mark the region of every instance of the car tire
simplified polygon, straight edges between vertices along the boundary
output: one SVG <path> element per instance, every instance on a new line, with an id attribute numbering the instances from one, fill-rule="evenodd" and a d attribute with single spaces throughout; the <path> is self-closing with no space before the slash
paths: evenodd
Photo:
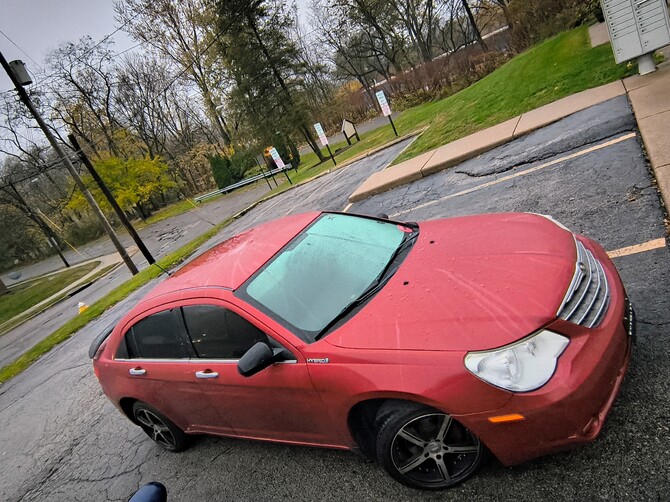
<path id="1" fill-rule="evenodd" d="M 189 443 L 189 438 L 182 430 L 163 414 L 148 404 L 141 402 L 136 402 L 133 406 L 133 417 L 135 421 L 153 441 L 168 451 L 177 452 L 181 451 L 188 447 Z"/>
<path id="2" fill-rule="evenodd" d="M 394 411 L 386 414 L 379 427 L 376 444 L 377 458 L 387 472 L 396 480 L 410 487 L 428 490 L 439 490 L 451 487 L 465 480 L 475 472 L 484 459 L 486 448 L 474 434 L 446 413 L 413 403 L 397 402 Z"/>

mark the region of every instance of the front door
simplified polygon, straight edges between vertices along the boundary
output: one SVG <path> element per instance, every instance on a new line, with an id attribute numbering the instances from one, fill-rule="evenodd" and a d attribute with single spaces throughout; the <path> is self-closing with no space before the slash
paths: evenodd
<path id="1" fill-rule="evenodd" d="M 242 311 L 234 311 L 221 305 L 201 304 L 182 307 L 185 324 L 197 356 L 191 360 L 197 374 L 201 375 L 201 388 L 212 407 L 216 409 L 223 424 L 230 424 L 237 435 L 253 438 L 330 445 L 335 441 L 332 425 L 319 396 L 314 389 L 304 359 L 294 350 L 288 360 L 276 364 L 250 377 L 243 377 L 237 370 L 237 361 L 251 346 L 260 341 L 268 344 L 274 348 L 281 348 L 280 344 L 259 327 L 257 321 L 246 318 Z"/>

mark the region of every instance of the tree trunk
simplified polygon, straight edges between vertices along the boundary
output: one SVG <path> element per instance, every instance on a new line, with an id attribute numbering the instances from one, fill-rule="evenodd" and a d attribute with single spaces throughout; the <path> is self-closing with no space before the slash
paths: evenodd
<path id="1" fill-rule="evenodd" d="M 510 30 L 514 28 L 513 22 L 509 8 L 507 3 L 506 0 L 497 0 L 497 2 L 500 6 L 503 12 L 507 25 Z"/>
<path id="2" fill-rule="evenodd" d="M 465 9 L 471 25 L 474 31 L 476 38 L 482 49 L 486 52 L 487 48 L 483 40 L 480 32 L 478 28 L 473 14 L 469 4 L 467 0 L 462 0 L 463 7 Z"/>
<path id="3" fill-rule="evenodd" d="M 313 151 L 318 155 L 319 159 L 323 162 L 325 158 L 320 149 L 309 128 L 304 125 L 300 125 L 300 129 L 304 136 L 308 144 Z"/>
<path id="4" fill-rule="evenodd" d="M 256 39 L 259 44 L 264 55 L 272 71 L 280 86 L 284 92 L 291 107 L 294 106 L 293 100 L 289 90 L 280 74 L 259 34 L 255 23 L 251 13 L 247 12 L 247 20 L 249 25 L 253 32 Z M 325 157 L 316 143 L 308 127 L 304 123 L 300 123 L 300 128 L 304 135 L 309 145 L 321 162 L 326 161 Z"/>

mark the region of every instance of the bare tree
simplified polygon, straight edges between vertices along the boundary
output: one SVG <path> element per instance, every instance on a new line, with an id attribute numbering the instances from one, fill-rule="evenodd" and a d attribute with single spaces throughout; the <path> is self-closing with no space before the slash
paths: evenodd
<path id="1" fill-rule="evenodd" d="M 115 105 L 124 122 L 142 142 L 147 155 L 151 158 L 158 156 L 165 157 L 181 174 L 181 178 L 187 183 L 189 193 L 197 193 L 201 187 L 197 180 L 202 178 L 205 173 L 192 173 L 192 167 L 182 162 L 183 155 L 202 143 L 216 143 L 215 133 L 205 124 L 199 111 L 193 108 L 192 101 L 189 97 L 189 91 L 193 91 L 192 84 L 180 80 L 172 82 L 168 63 L 151 55 L 125 57 L 118 70 L 118 81 L 115 94 Z"/>
<path id="2" fill-rule="evenodd" d="M 311 23 L 318 34 L 316 38 L 324 49 L 329 59 L 335 67 L 337 72 L 347 78 L 354 78 L 359 82 L 369 98 L 370 102 L 374 102 L 374 93 L 373 89 L 376 70 L 367 64 L 367 54 L 354 52 L 355 47 L 351 45 L 347 34 L 354 30 L 352 25 L 344 16 L 337 16 L 335 11 L 318 0 L 314 0 L 311 5 Z"/>
<path id="3" fill-rule="evenodd" d="M 468 0 L 461 0 L 464 8 L 469 20 L 476 39 L 483 50 L 487 50 L 486 44 L 484 42 L 471 7 Z"/>
<path id="4" fill-rule="evenodd" d="M 431 61 L 433 56 L 433 38 L 435 33 L 437 20 L 435 0 L 393 0 L 388 2 L 389 6 L 396 11 L 399 17 L 402 21 L 413 45 L 420 56 L 423 62 Z"/>
<path id="5" fill-rule="evenodd" d="M 49 115 L 66 126 L 70 130 L 91 145 L 93 155 L 99 156 L 102 151 L 107 151 L 116 156 L 126 156 L 131 153 L 124 150 L 118 138 L 123 129 L 115 114 L 113 94 L 115 82 L 114 56 L 109 42 L 96 43 L 89 37 L 83 37 L 76 43 L 66 43 L 49 54 L 46 61 L 50 77 L 45 84 L 50 110 Z"/>
<path id="6" fill-rule="evenodd" d="M 231 139 L 229 127 L 219 108 L 222 103 L 222 96 L 216 91 L 223 87 L 224 82 L 216 78 L 220 74 L 215 67 L 221 63 L 217 60 L 215 51 L 209 51 L 220 35 L 217 31 L 215 17 L 212 7 L 213 3 L 205 0 L 119 0 L 114 4 L 118 19 L 133 38 L 144 43 L 159 54 L 169 59 L 179 68 L 181 74 L 188 76 L 200 91 L 207 113 L 217 128 L 224 144 L 229 146 Z"/>

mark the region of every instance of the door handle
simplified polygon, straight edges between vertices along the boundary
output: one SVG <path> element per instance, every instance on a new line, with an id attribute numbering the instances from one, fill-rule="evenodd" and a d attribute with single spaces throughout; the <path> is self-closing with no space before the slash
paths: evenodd
<path id="1" fill-rule="evenodd" d="M 129 370 L 129 374 L 132 376 L 141 376 L 146 374 L 146 370 L 142 368 L 138 367 L 136 368 L 132 368 Z"/>
<path id="2" fill-rule="evenodd" d="M 203 379 L 211 379 L 216 378 L 219 376 L 218 372 L 214 372 L 210 370 L 205 370 L 203 371 L 197 371 L 195 374 L 196 378 Z"/>
<path id="3" fill-rule="evenodd" d="M 648 2 L 650 0 L 642 0 L 635 3 L 636 7 L 639 7 Z"/>

